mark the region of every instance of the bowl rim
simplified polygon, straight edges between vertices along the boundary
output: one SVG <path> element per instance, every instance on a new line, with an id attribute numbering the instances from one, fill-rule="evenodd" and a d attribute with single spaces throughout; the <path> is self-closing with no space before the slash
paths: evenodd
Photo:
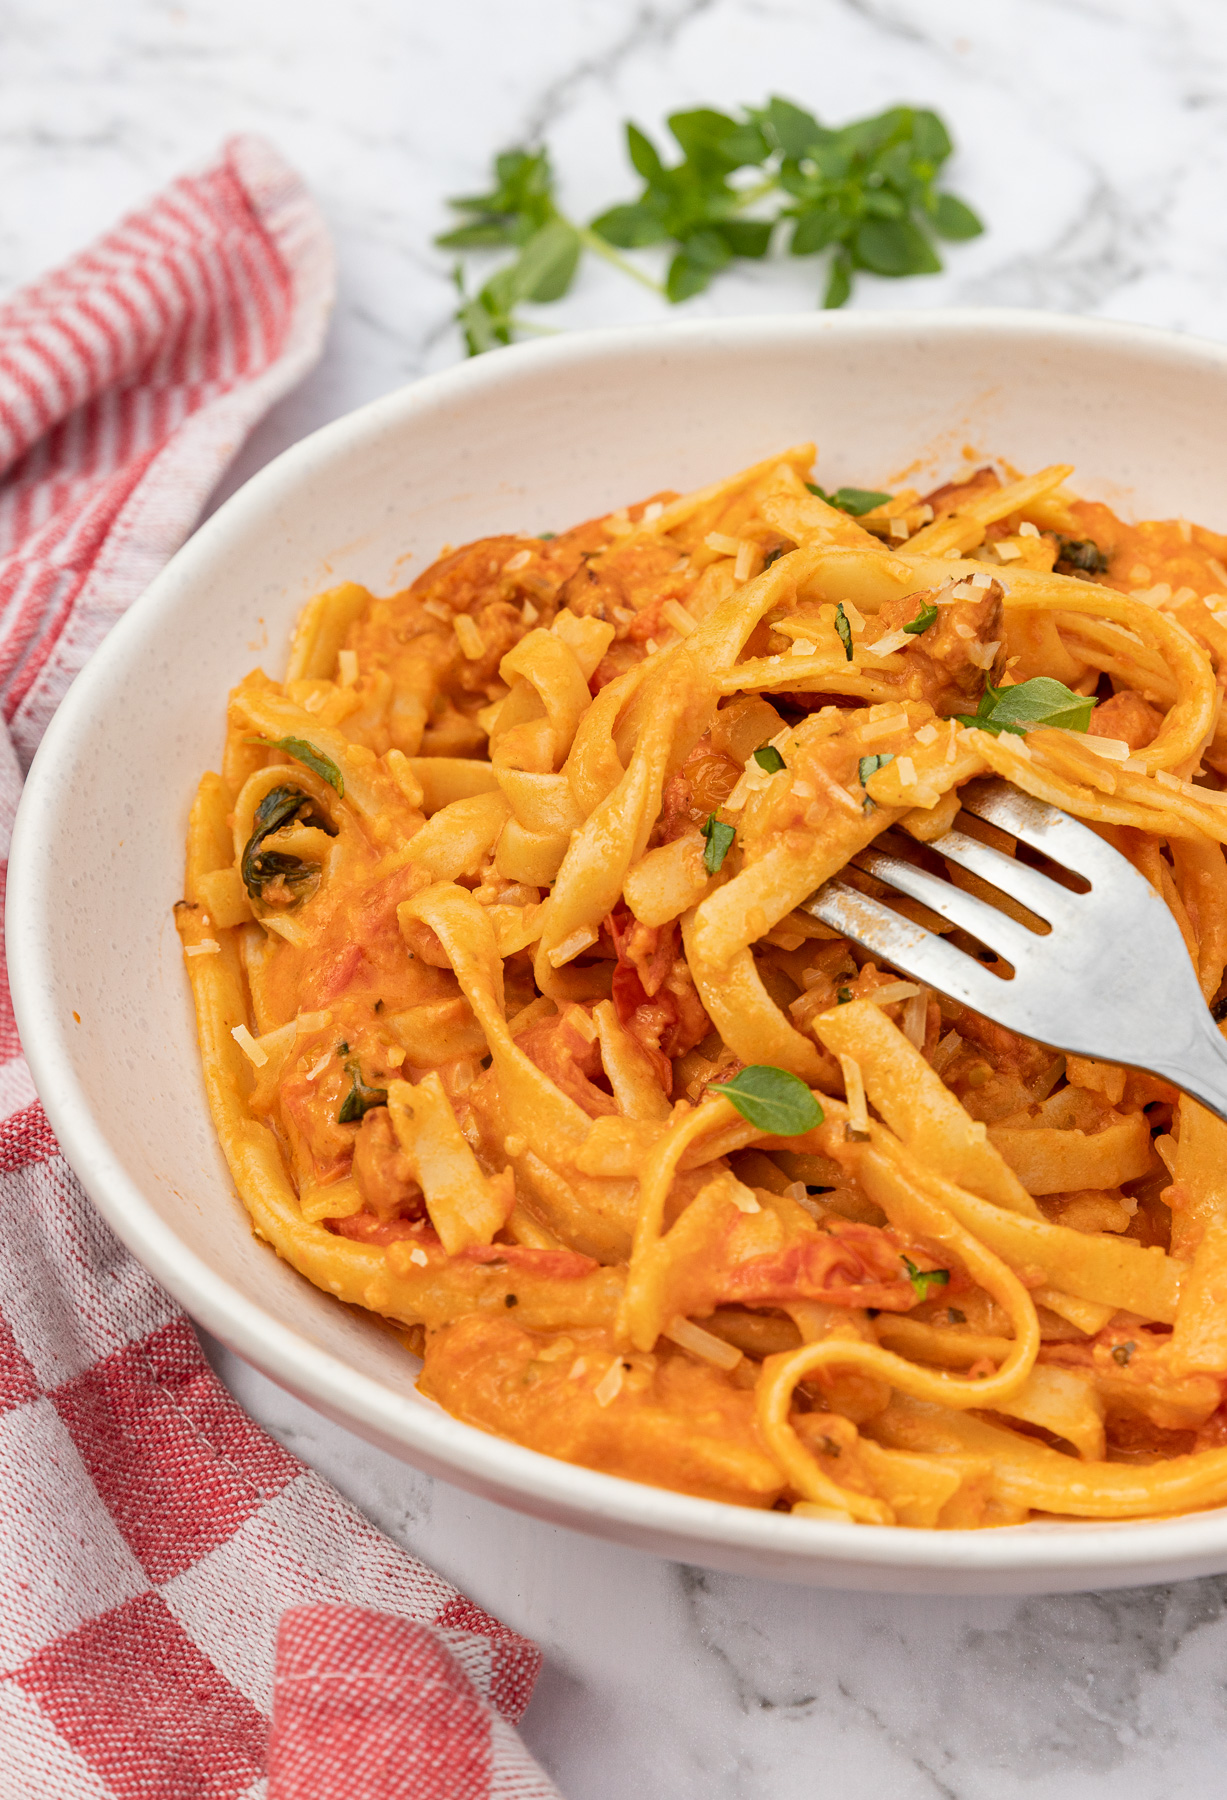
<path id="1" fill-rule="evenodd" d="M 989 1531 L 945 1532 L 802 1519 L 684 1495 L 570 1464 L 496 1437 L 393 1389 L 308 1339 L 235 1289 L 165 1223 L 117 1158 L 76 1077 L 68 1035 L 46 996 L 56 989 L 55 946 L 44 925 L 55 793 L 82 727 L 108 701 L 113 673 L 155 624 L 161 609 L 203 574 L 232 531 L 269 512 L 307 474 L 383 431 L 476 390 L 522 385 L 539 369 L 577 368 L 626 355 L 677 354 L 820 338 L 941 339 L 968 333 L 1019 343 L 1087 342 L 1156 361 L 1227 369 L 1227 345 L 1147 326 L 1017 309 L 956 308 L 931 311 L 764 316 L 613 327 L 569 334 L 449 367 L 377 398 L 310 433 L 265 465 L 198 528 L 114 627 L 77 677 L 49 724 L 26 780 L 14 827 L 6 911 L 9 978 L 17 1025 L 33 1081 L 65 1157 L 110 1228 L 190 1315 L 264 1373 L 336 1420 L 444 1478 L 556 1523 L 702 1561 L 755 1557 L 759 1572 L 838 1585 L 914 1588 L 925 1575 L 931 1591 L 956 1591 L 970 1579 L 979 1591 L 1057 1588 L 1164 1579 L 1227 1567 L 1227 1509 L 1140 1521 L 1045 1523 Z"/>

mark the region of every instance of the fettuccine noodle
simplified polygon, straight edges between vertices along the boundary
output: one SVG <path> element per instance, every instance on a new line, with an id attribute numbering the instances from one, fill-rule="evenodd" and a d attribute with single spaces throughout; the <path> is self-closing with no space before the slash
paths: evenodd
<path id="1" fill-rule="evenodd" d="M 204 775 L 191 813 L 185 898 L 178 908 L 211 1110 L 253 1229 L 313 1284 L 382 1318 L 423 1361 L 420 1388 L 461 1419 L 556 1457 L 690 1494 L 835 1520 L 933 1529 L 1016 1525 L 1036 1516 L 1136 1519 L 1227 1502 L 1227 1127 L 1156 1078 L 1038 1046 L 895 973 L 797 908 L 834 873 L 933 929 L 950 929 L 855 866 L 875 839 L 979 893 L 984 885 L 930 848 L 953 823 L 1010 854 L 1028 854 L 959 807 L 965 784 L 995 774 L 1091 823 L 1141 869 L 1172 909 L 1216 1017 L 1227 994 L 1227 539 L 1181 520 L 1130 525 L 1070 491 L 1066 465 L 1023 476 L 973 464 L 938 491 L 828 501 L 809 479 L 815 447 L 804 444 L 692 495 L 664 494 L 557 535 L 492 537 L 446 554 L 406 591 L 381 599 L 350 583 L 316 596 L 300 619 L 283 682 L 255 671 L 232 692 L 222 772 Z M 1001 694 L 1065 695 L 1014 732 L 990 729 Z M 788 1099 L 800 1124 L 744 1098 L 754 1079 Z"/>

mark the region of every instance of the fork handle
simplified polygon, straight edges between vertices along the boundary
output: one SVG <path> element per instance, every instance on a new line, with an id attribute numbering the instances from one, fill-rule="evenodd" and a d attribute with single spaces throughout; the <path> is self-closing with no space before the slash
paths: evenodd
<path id="1" fill-rule="evenodd" d="M 1168 1079 L 1227 1123 L 1227 1043 L 1208 1010 L 1199 1011 L 1193 1016 L 1197 1019 L 1196 1040 L 1183 1047 L 1179 1054 L 1149 1063 L 1151 1071 Z"/>

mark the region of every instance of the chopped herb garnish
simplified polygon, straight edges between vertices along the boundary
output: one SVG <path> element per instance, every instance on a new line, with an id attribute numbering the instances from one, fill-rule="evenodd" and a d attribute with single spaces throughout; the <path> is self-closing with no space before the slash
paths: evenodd
<path id="1" fill-rule="evenodd" d="M 905 1255 L 902 1259 L 908 1278 L 919 1301 L 924 1301 L 928 1296 L 930 1288 L 948 1285 L 950 1277 L 949 1269 L 922 1270 Z"/>
<path id="2" fill-rule="evenodd" d="M 778 546 L 768 552 L 764 558 L 764 571 L 787 552 L 784 546 Z"/>
<path id="3" fill-rule="evenodd" d="M 805 482 L 807 490 L 828 504 L 852 516 L 859 517 L 884 504 L 893 497 L 887 492 L 866 490 L 850 487 L 842 487 L 829 493 L 819 485 L 811 482 Z"/>
<path id="4" fill-rule="evenodd" d="M 314 799 L 299 788 L 286 785 L 271 789 L 260 802 L 253 817 L 253 829 L 242 854 L 240 872 L 246 890 L 253 899 L 263 899 L 266 888 L 276 884 L 294 901 L 303 897 L 299 890 L 318 876 L 319 865 L 286 853 L 263 849 L 266 838 L 293 823 L 320 828 L 331 836 L 336 836 L 336 827 L 321 811 Z"/>
<path id="5" fill-rule="evenodd" d="M 947 1320 L 950 1325 L 961 1325 L 967 1322 L 965 1313 L 959 1309 L 954 1307 L 947 1307 Z"/>
<path id="6" fill-rule="evenodd" d="M 917 615 L 909 622 L 903 625 L 903 631 L 911 635 L 918 635 L 926 631 L 938 620 L 938 610 L 936 605 L 929 602 L 923 602 Z"/>
<path id="7" fill-rule="evenodd" d="M 894 753 L 878 753 L 864 756 L 858 760 L 858 778 L 861 786 L 865 787 L 869 778 L 879 770 L 894 760 Z"/>
<path id="8" fill-rule="evenodd" d="M 1128 1366 L 1137 1347 L 1136 1341 L 1130 1340 L 1116 1345 L 1111 1352 L 1112 1358 L 1120 1367 Z"/>
<path id="9" fill-rule="evenodd" d="M 386 1105 L 388 1096 L 386 1089 L 369 1086 L 364 1082 L 358 1061 L 346 1063 L 346 1071 L 351 1081 L 351 1087 L 343 1102 L 337 1117 L 339 1123 L 360 1122 L 369 1110 Z"/>
<path id="10" fill-rule="evenodd" d="M 538 541 L 551 541 L 557 538 L 557 533 L 550 531 L 537 534 Z"/>
<path id="11" fill-rule="evenodd" d="M 847 986 L 840 986 L 837 991 L 837 1004 L 841 1005 L 850 1003 L 854 997 L 851 988 Z"/>
<path id="12" fill-rule="evenodd" d="M 953 150 L 948 132 L 936 113 L 903 105 L 832 130 L 796 104 L 775 96 L 762 108 L 745 107 L 736 116 L 705 107 L 673 113 L 666 122 L 682 158 L 671 164 L 639 127 L 627 124 L 627 155 L 642 185 L 637 196 L 582 225 L 562 213 L 547 149 L 514 149 L 496 156 L 490 191 L 450 201 L 461 222 L 435 241 L 462 257 L 499 248 L 513 252 L 476 293 L 469 292 L 459 263 L 452 273 L 461 297 L 457 317 L 471 355 L 512 342 L 525 323 L 517 315 L 521 304 L 554 302 L 569 292 L 584 253 L 594 253 L 674 304 L 700 293 L 737 259 L 762 260 L 783 228 L 791 256 L 828 258 L 823 306 L 843 306 L 859 269 L 894 278 L 941 270 L 934 237 L 955 241 L 977 235 L 984 227 L 967 205 L 936 187 L 941 169 Z M 658 246 L 670 254 L 663 285 L 623 253 Z M 861 498 L 863 511 L 886 497 L 843 488 L 838 493 Z"/>
<path id="13" fill-rule="evenodd" d="M 996 688 L 987 683 L 975 715 L 956 715 L 962 725 L 986 730 L 996 735 L 1006 731 L 1020 735 L 1043 725 L 1081 732 L 1087 731 L 1096 701 L 1093 696 L 1079 696 L 1055 678 L 1039 676 L 1011 687 Z"/>
<path id="14" fill-rule="evenodd" d="M 382 999 L 378 999 L 374 1004 L 373 1010 L 377 1015 L 383 1012 L 385 1004 Z"/>
<path id="15" fill-rule="evenodd" d="M 1109 567 L 1109 558 L 1092 539 L 1077 540 L 1058 535 L 1058 567 L 1064 563 L 1078 572 L 1092 575 L 1106 573 Z"/>
<path id="16" fill-rule="evenodd" d="M 834 624 L 836 632 L 844 647 L 846 660 L 853 661 L 853 651 L 851 626 L 841 601 L 837 607 Z"/>
<path id="17" fill-rule="evenodd" d="M 336 764 L 306 740 L 293 736 L 277 739 L 269 739 L 262 737 L 250 737 L 245 741 L 281 751 L 301 763 L 334 788 L 340 797 L 344 797 L 345 787 L 343 775 Z"/>
<path id="18" fill-rule="evenodd" d="M 825 1435 L 819 1442 L 817 1447 L 821 1453 L 833 1457 L 839 1457 L 842 1448 L 833 1440 Z"/>
<path id="19" fill-rule="evenodd" d="M 336 1054 L 340 1057 L 348 1056 L 350 1047 L 347 1041 L 343 1041 L 336 1046 Z"/>
<path id="20" fill-rule="evenodd" d="M 747 1121 L 757 1129 L 775 1136 L 797 1136 L 812 1129 L 823 1122 L 823 1109 L 805 1083 L 790 1073 L 772 1065 L 754 1065 L 742 1069 L 728 1082 L 709 1085 L 708 1091 L 727 1098 Z"/>
<path id="21" fill-rule="evenodd" d="M 703 828 L 705 843 L 703 858 L 704 867 L 709 875 L 714 875 L 719 871 L 736 835 L 735 828 L 719 821 L 713 813 L 708 818 Z"/>
<path id="22" fill-rule="evenodd" d="M 513 1293 L 506 1293 L 504 1303 L 506 1308 L 512 1308 L 518 1304 L 518 1296 Z"/>
<path id="23" fill-rule="evenodd" d="M 773 774 L 783 770 L 785 766 L 784 759 L 778 749 L 768 743 L 758 748 L 753 754 L 755 761 L 761 769 L 768 773 Z"/>

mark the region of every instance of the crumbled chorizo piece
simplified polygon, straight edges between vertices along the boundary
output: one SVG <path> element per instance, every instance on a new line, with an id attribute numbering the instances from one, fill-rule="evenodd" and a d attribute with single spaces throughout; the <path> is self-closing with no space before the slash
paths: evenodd
<path id="1" fill-rule="evenodd" d="M 595 1085 L 603 1077 L 603 1067 L 595 1027 L 588 1033 L 574 1015 L 580 1013 L 591 1022 L 589 1014 L 579 1007 L 569 1005 L 562 1013 L 527 1028 L 518 1036 L 517 1045 L 553 1082 L 591 1117 L 615 1114 L 618 1109 L 612 1094 Z"/>
<path id="2" fill-rule="evenodd" d="M 906 648 L 902 691 L 909 699 L 926 701 L 942 716 L 975 711 L 986 680 L 997 682 L 1004 671 L 1006 656 L 1003 620 L 1003 589 L 994 579 L 977 599 L 964 599 L 937 605 L 937 619 Z M 916 620 L 924 606 L 934 604 L 941 589 L 887 600 L 876 615 L 884 633 L 894 631 Z"/>
<path id="3" fill-rule="evenodd" d="M 421 1218 L 426 1213 L 421 1188 L 411 1172 L 411 1166 L 394 1133 L 387 1107 L 378 1105 L 367 1112 L 360 1125 L 354 1147 L 353 1176 L 370 1210 L 385 1220 L 392 1217 Z"/>
<path id="4" fill-rule="evenodd" d="M 1002 484 L 996 471 L 990 466 L 982 466 L 964 481 L 946 483 L 921 498 L 919 504 L 932 507 L 934 521 L 942 519 L 973 500 L 1000 489 Z"/>
<path id="5" fill-rule="evenodd" d="M 1134 750 L 1146 747 L 1156 738 L 1162 722 L 1161 715 L 1135 691 L 1125 689 L 1096 706 L 1087 729 L 1087 735 L 1124 741 Z"/>
<path id="6" fill-rule="evenodd" d="M 708 818 L 720 809 L 742 775 L 742 766 L 723 750 L 713 748 L 709 734 L 704 735 L 665 786 L 659 822 L 653 834 L 653 843 L 669 842 L 705 825 Z"/>

